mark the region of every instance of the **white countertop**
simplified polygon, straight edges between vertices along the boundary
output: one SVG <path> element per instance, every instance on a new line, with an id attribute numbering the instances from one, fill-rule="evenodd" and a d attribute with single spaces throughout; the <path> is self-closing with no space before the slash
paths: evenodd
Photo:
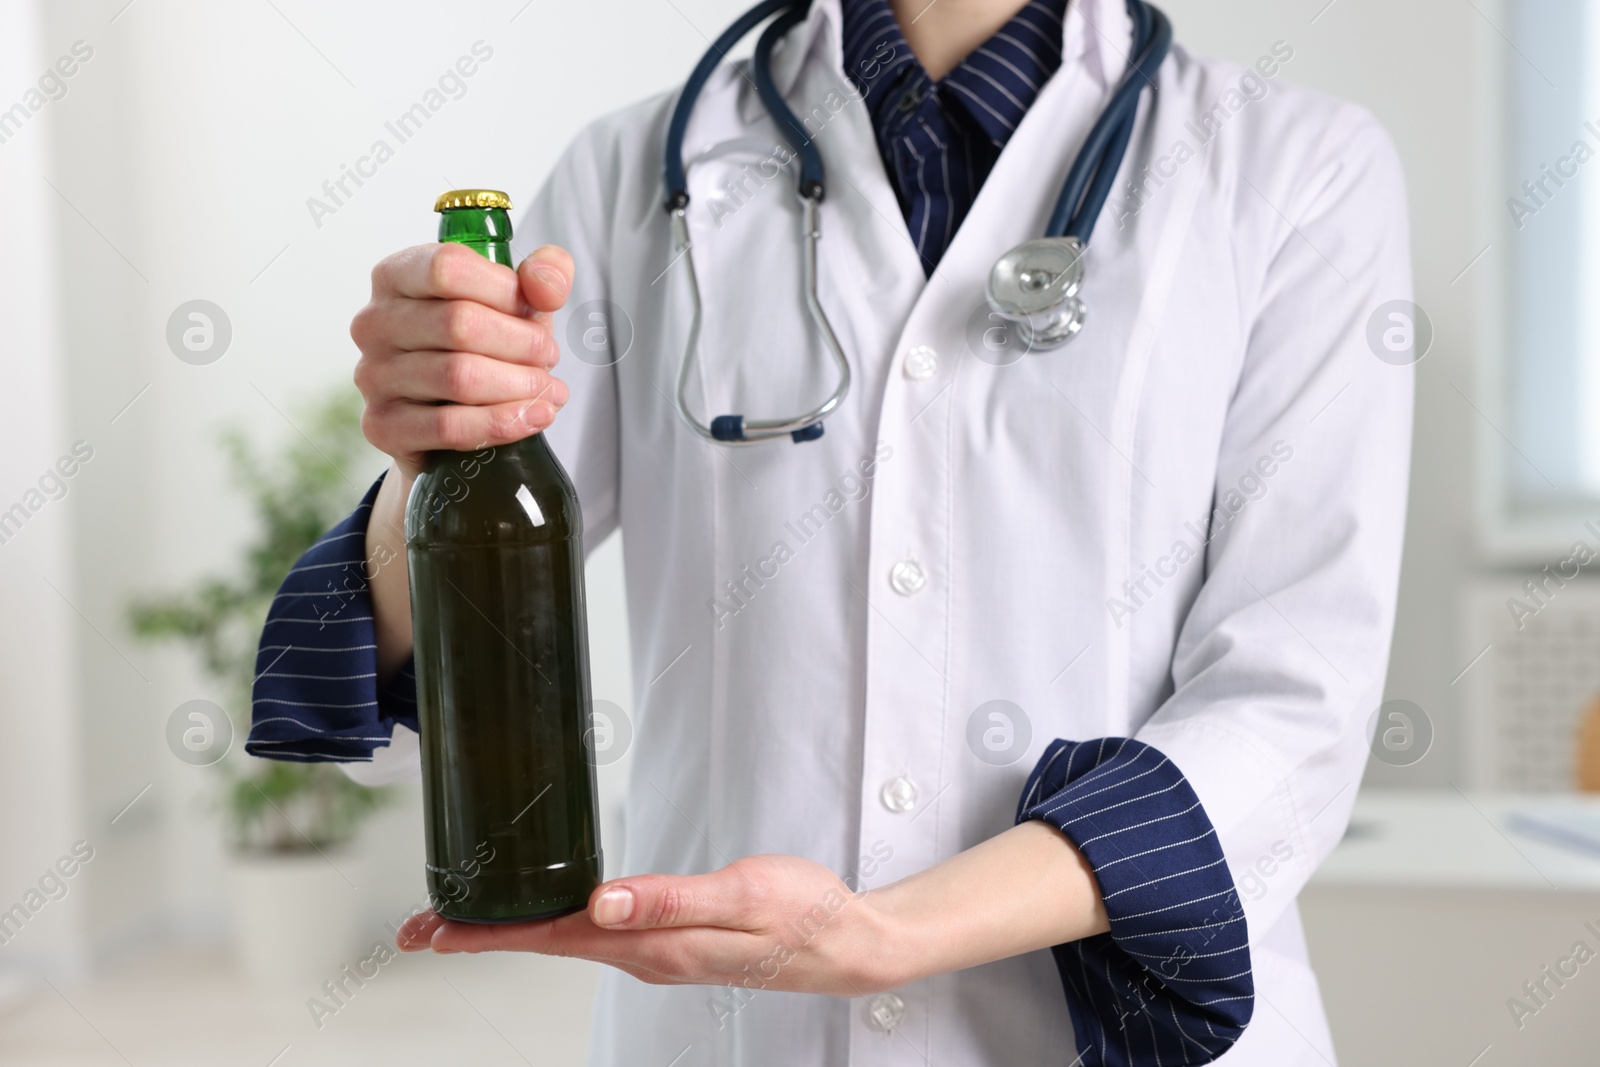
<path id="1" fill-rule="evenodd" d="M 1421 791 L 1368 790 L 1357 798 L 1346 837 L 1312 877 L 1311 888 L 1411 888 L 1600 893 L 1600 852 L 1589 852 L 1534 837 L 1509 827 L 1506 816 L 1516 809 L 1549 804 L 1580 805 L 1600 812 L 1600 795 L 1486 793 L 1448 789 Z"/>

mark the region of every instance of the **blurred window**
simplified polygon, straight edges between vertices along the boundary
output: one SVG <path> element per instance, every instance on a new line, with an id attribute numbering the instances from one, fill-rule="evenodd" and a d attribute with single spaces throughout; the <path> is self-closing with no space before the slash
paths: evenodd
<path id="1" fill-rule="evenodd" d="M 1491 232 L 1490 256 L 1505 237 L 1508 261 L 1510 358 L 1504 364 L 1506 393 L 1505 408 L 1510 424 L 1500 465 L 1506 506 L 1511 518 L 1594 516 L 1600 503 L 1600 13 L 1592 0 L 1541 0 L 1537 3 L 1505 5 L 1504 22 L 1512 47 L 1504 53 L 1510 98 L 1503 217 Z"/>

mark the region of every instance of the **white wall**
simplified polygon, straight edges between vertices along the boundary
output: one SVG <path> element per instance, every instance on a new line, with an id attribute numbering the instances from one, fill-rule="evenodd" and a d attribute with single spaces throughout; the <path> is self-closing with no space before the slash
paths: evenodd
<path id="1" fill-rule="evenodd" d="M 19 528 L 0 524 L 0 805 L 7 817 L 0 821 L 0 914 L 23 902 L 42 875 L 80 839 L 104 845 L 102 828 L 87 829 L 79 802 L 76 633 L 80 625 L 71 605 L 82 602 L 65 536 L 84 493 L 80 476 L 61 500 L 34 499 L 40 508 Z M 26 493 L 71 445 L 78 429 L 66 418 L 65 385 L 58 360 L 57 295 L 54 283 L 59 250 L 51 223 L 53 191 L 40 180 L 52 147 L 48 120 L 35 116 L 0 145 L 0 203 L 6 204 L 4 254 L 0 256 L 0 323 L 5 323 L 0 361 L 0 397 L 14 398 L 0 416 L 0 514 L 27 502 Z M 65 898 L 43 907 L 21 930 L 0 925 L 0 977 L 9 968 L 76 967 L 84 957 L 82 878 L 73 877 Z M 0 72 L 41 69 L 40 23 L 26 7 L 0 33 Z M 45 210 L 14 210 L 25 203 Z"/>
<path id="2" fill-rule="evenodd" d="M 1445 786 L 1462 775 L 1459 690 L 1451 683 L 1466 664 L 1457 639 L 1456 598 L 1479 566 L 1474 521 L 1479 417 L 1461 394 L 1481 402 L 1478 361 L 1498 354 L 1496 337 L 1486 335 L 1481 303 L 1499 299 L 1490 278 L 1496 254 L 1456 281 L 1487 241 L 1503 191 L 1498 151 L 1500 115 L 1492 84 L 1510 49 L 1491 24 L 1506 25 L 1500 2 L 1457 3 L 1446 0 L 1294 0 L 1165 0 L 1178 39 L 1194 50 L 1248 63 L 1281 38 L 1296 49 L 1282 76 L 1362 104 L 1385 125 L 1399 149 L 1410 197 L 1416 302 L 1428 312 L 1436 329 L 1434 348 L 1417 366 L 1416 412 L 1409 512 L 1397 627 L 1387 687 L 1387 697 L 1411 699 L 1430 715 L 1436 728 L 1435 749 L 1414 767 L 1399 769 L 1372 762 L 1365 782 L 1379 786 Z"/>
<path id="3" fill-rule="evenodd" d="M 167 714 L 189 698 L 225 699 L 185 654 L 134 643 L 122 621 L 129 598 L 228 570 L 249 516 L 231 492 L 215 442 L 220 429 L 237 425 L 268 446 L 292 438 L 295 408 L 350 385 L 349 319 L 365 300 L 370 266 L 392 250 L 433 237 L 433 196 L 451 186 L 499 186 L 525 204 L 565 143 L 590 118 L 677 82 L 737 2 L 657 4 L 507 0 L 466 6 L 421 1 L 335 6 L 299 0 L 223 5 L 191 0 L 67 4 L 7 3 L 0 38 L 0 107 L 7 106 L 80 39 L 94 54 L 0 152 L 0 187 L 9 209 L 0 296 L 9 338 L 4 364 L 0 497 L 7 505 L 76 438 L 89 438 L 97 451 L 63 503 L 49 505 L 15 544 L 0 546 L 0 699 L 0 796 L 9 812 L 39 807 L 46 816 L 0 829 L 0 901 L 19 895 L 84 823 L 97 828 L 99 853 L 72 907 L 102 957 L 134 950 L 170 933 L 209 939 L 223 931 L 221 847 L 205 803 L 210 776 L 173 759 L 162 738 Z M 453 99 L 319 227 L 305 202 L 386 134 L 383 125 L 416 102 L 478 40 L 493 52 Z M 630 705 L 619 556 L 614 543 L 597 554 L 591 574 L 596 696 Z M 165 345 L 165 323 L 177 304 L 200 297 L 222 306 L 234 329 L 230 350 L 207 367 L 181 363 Z M 414 799 L 375 828 L 384 869 L 420 864 L 420 840 L 390 845 L 416 818 Z M 384 917 L 415 897 L 420 881 L 373 896 L 367 911 Z M 377 457 L 346 476 L 362 488 L 382 469 Z M 40 579 L 43 572 L 75 602 L 79 618 Z M 613 809 L 622 765 L 603 779 Z M 114 825 L 109 821 L 148 784 L 151 789 Z M 61 285 L 60 314 L 51 314 L 50 282 Z"/>

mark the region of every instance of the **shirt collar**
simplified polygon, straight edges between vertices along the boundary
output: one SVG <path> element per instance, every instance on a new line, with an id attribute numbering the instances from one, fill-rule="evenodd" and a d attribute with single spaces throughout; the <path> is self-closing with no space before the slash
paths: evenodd
<path id="1" fill-rule="evenodd" d="M 886 0 L 840 0 L 841 61 L 846 75 L 861 93 L 873 127 L 881 132 L 887 115 L 906 94 L 925 95 L 929 81 L 910 49 Z"/>
<path id="2" fill-rule="evenodd" d="M 960 62 L 937 84 L 944 100 L 956 102 L 997 148 L 1004 146 L 1036 98 L 1041 87 L 1060 67 L 1063 41 L 1063 17 L 1068 0 L 1029 0 L 1007 24 Z M 886 0 L 841 0 L 844 67 L 862 93 L 870 116 L 881 137 L 905 119 L 935 86 L 912 54 Z"/>
<path id="3" fill-rule="evenodd" d="M 1133 25 L 1124 0 L 1071 0 L 1063 24 L 1062 68 L 1080 63 L 1104 91 L 1109 91 L 1127 70 Z M 773 72 L 775 87 L 786 96 L 790 93 L 807 61 L 826 61 L 848 85 L 854 85 L 847 73 L 844 58 L 843 3 L 854 0 L 814 0 L 806 20 L 789 35 L 774 57 Z"/>

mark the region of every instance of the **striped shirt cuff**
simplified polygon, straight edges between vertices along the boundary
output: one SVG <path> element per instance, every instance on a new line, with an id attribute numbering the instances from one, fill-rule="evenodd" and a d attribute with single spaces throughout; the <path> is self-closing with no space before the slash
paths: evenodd
<path id="1" fill-rule="evenodd" d="M 1052 741 L 1029 777 L 1018 808 L 1017 822 L 1040 818 L 1064 833 L 1082 852 L 1096 876 L 1110 922 L 1110 931 L 1052 948 L 1064 987 L 1084 1067 L 1141 1067 L 1148 1064 L 1207 1064 L 1236 1043 L 1253 1014 L 1253 986 L 1246 920 L 1216 832 L 1192 787 L 1179 769 L 1157 749 L 1130 738 L 1105 738 L 1081 742 Z"/>
<path id="2" fill-rule="evenodd" d="M 252 756 L 302 762 L 371 761 L 373 749 L 389 744 L 395 722 L 418 730 L 415 675 L 410 660 L 388 686 L 377 685 L 376 642 L 364 539 L 373 503 L 383 479 L 379 477 L 353 513 L 308 550 L 283 581 L 270 608 L 259 645 L 252 701 L 252 727 L 244 749 Z M 406 565 L 402 556 L 387 565 Z"/>

